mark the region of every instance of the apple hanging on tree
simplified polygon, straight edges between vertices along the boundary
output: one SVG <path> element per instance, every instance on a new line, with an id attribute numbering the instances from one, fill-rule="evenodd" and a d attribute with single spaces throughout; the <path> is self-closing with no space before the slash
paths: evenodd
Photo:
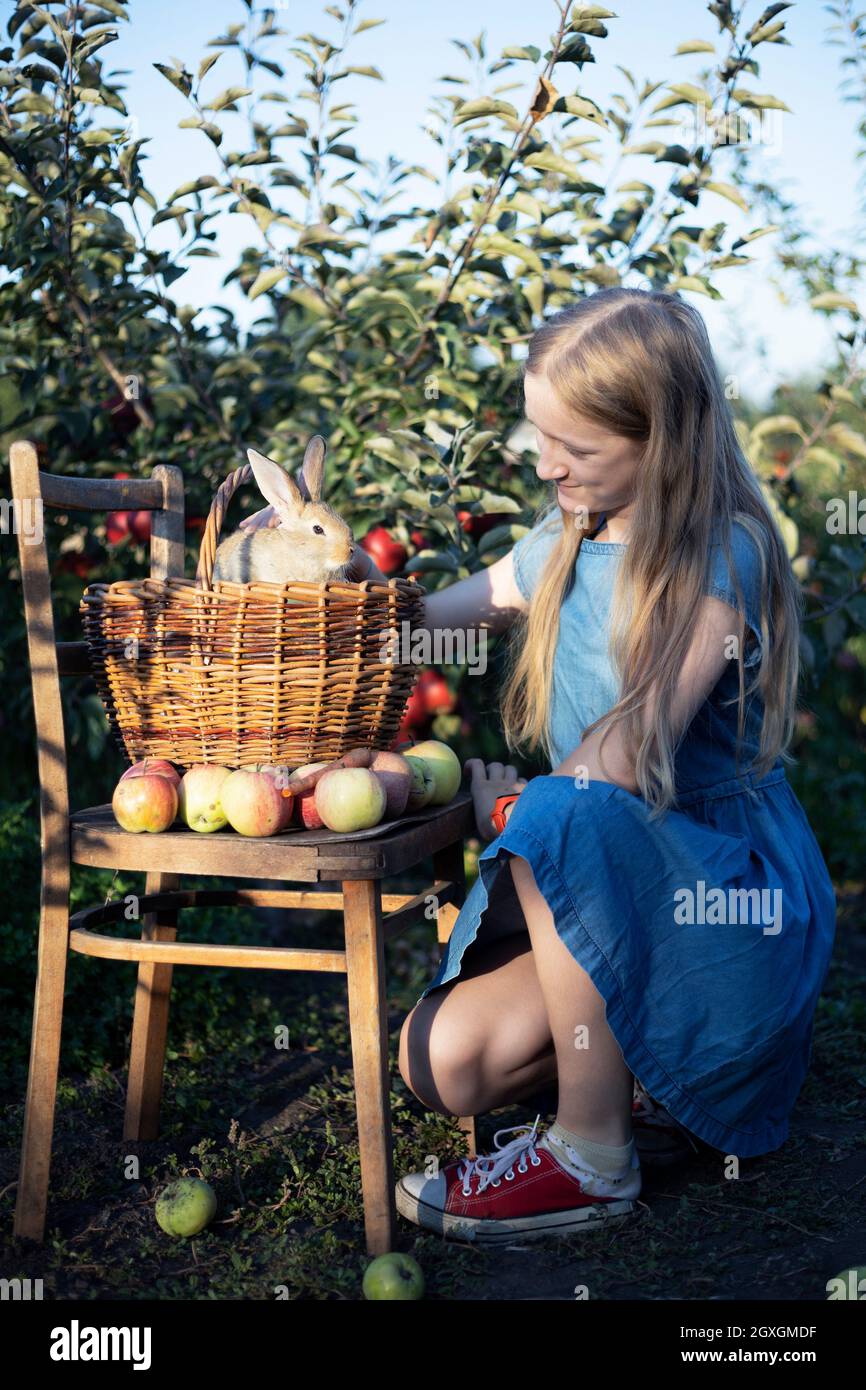
<path id="1" fill-rule="evenodd" d="M 371 529 L 360 542 L 361 548 L 369 554 L 382 573 L 389 576 L 404 568 L 408 558 L 408 553 L 403 545 L 393 537 L 385 527 L 379 526 Z"/>

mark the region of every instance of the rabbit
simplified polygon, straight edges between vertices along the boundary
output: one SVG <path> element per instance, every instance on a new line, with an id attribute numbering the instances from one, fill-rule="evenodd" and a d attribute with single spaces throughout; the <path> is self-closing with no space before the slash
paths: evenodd
<path id="1" fill-rule="evenodd" d="M 280 526 L 236 531 L 218 544 L 212 579 L 235 583 L 266 582 L 281 584 L 294 581 L 320 583 L 343 577 L 353 553 L 354 541 L 350 527 L 321 497 L 324 467 L 325 445 L 321 436 L 313 436 L 305 451 L 302 479 L 309 496 L 307 500 L 297 482 L 278 464 L 252 449 L 248 449 L 247 456 L 260 490 L 280 518 Z"/>

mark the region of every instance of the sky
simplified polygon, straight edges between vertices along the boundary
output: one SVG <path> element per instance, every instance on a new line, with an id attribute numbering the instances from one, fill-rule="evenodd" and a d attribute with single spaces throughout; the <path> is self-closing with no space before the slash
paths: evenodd
<path id="1" fill-rule="evenodd" d="M 467 90 L 439 84 L 441 74 L 472 75 L 451 39 L 470 40 L 484 30 L 489 58 L 497 57 L 505 45 L 533 44 L 545 51 L 559 12 L 553 0 L 463 0 L 363 0 L 357 17 L 387 21 L 354 38 L 348 62 L 379 67 L 383 83 L 353 76 L 339 83 L 339 100 L 356 102 L 357 126 L 345 138 L 381 168 L 390 155 L 443 172 L 445 156 L 424 130 L 434 94 Z M 820 0 L 803 0 L 785 12 L 790 46 L 761 44 L 759 76 L 745 75 L 742 85 L 783 98 L 792 113 L 772 113 L 758 165 L 798 204 L 820 247 L 856 247 L 859 212 L 856 124 L 863 111 L 841 99 L 841 50 L 828 42 L 832 17 Z M 178 57 L 194 70 L 211 40 L 248 13 L 241 0 L 131 0 L 131 24 L 120 24 L 120 40 L 101 53 L 109 70 L 125 69 L 126 101 L 138 135 L 148 136 L 146 178 L 158 199 L 165 198 L 184 180 L 219 169 L 211 145 L 198 131 L 177 129 L 188 110 L 184 99 L 152 66 Z M 704 314 L 722 371 L 738 373 L 746 393 L 760 402 L 777 382 L 801 371 L 816 372 L 832 352 L 833 325 L 798 303 L 790 303 L 769 280 L 770 236 L 747 248 L 757 261 L 752 267 L 719 271 L 716 282 L 725 299 L 687 296 Z M 698 81 L 704 55 L 673 57 L 676 46 L 687 39 L 709 39 L 725 52 L 727 40 L 701 0 L 610 0 L 609 38 L 590 40 L 596 63 L 557 69 L 555 79 L 563 92 L 580 92 L 606 108 L 615 92 L 627 90 L 620 67 L 628 68 L 639 81 Z M 170 291 L 179 302 L 203 306 L 222 302 L 246 325 L 255 318 L 264 300 L 252 306 L 235 286 L 220 285 L 239 248 L 258 240 L 247 218 L 225 217 L 220 222 L 219 260 L 198 260 Z M 303 68 L 287 51 L 293 37 L 308 30 L 333 38 L 340 30 L 319 0 L 274 0 L 277 21 L 289 36 L 274 43 L 272 55 L 288 65 L 287 91 L 298 91 Z M 709 224 L 724 219 L 738 235 L 762 223 L 716 195 L 703 197 L 695 220 Z M 519 110 L 529 94 L 534 65 L 524 62 L 485 80 L 487 92 L 497 83 L 522 79 L 525 86 L 505 95 Z M 238 52 L 228 51 L 208 78 L 212 94 L 245 79 Z M 617 178 L 639 177 L 654 182 L 671 170 L 636 157 L 622 164 Z M 405 205 L 430 202 L 433 185 L 421 179 L 407 181 Z M 170 223 L 153 231 L 151 244 L 176 249 L 178 236 Z M 745 15 L 753 23 L 765 6 L 746 0 Z M 287 210 L 302 217 L 301 206 L 288 191 Z M 721 151 L 717 177 L 725 178 L 726 153 Z M 277 87 L 278 81 L 263 73 L 263 86 Z M 5 23 L 10 0 L 0 0 Z M 268 115 L 286 108 L 267 106 Z"/>

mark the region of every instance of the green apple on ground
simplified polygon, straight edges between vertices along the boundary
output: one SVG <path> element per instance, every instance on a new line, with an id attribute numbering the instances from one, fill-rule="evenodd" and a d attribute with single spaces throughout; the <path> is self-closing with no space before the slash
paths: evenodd
<path id="1" fill-rule="evenodd" d="M 171 1183 L 162 1192 L 156 1202 L 155 1215 L 157 1222 L 164 1232 L 172 1236 L 189 1237 L 197 1234 L 208 1225 L 216 1213 L 217 1207 L 216 1195 L 210 1184 L 194 1177 L 185 1177 Z"/>
<path id="2" fill-rule="evenodd" d="M 231 773 L 232 769 L 213 764 L 198 764 L 188 769 L 181 780 L 179 791 L 180 814 L 189 828 L 201 833 L 211 833 L 223 829 L 229 822 L 222 806 L 220 796 L 222 785 Z"/>
<path id="3" fill-rule="evenodd" d="M 122 829 L 132 833 L 159 833 L 168 829 L 178 814 L 178 793 L 174 785 L 167 777 L 156 774 L 139 776 L 120 780 L 113 794 L 112 807 L 115 818 Z"/>
<path id="4" fill-rule="evenodd" d="M 460 787 L 462 776 L 462 767 L 459 759 L 452 749 L 446 744 L 436 740 L 428 740 L 413 746 L 410 756 L 420 757 L 428 764 L 433 775 L 435 785 L 430 804 L 437 805 L 445 805 L 451 801 Z"/>
<path id="5" fill-rule="evenodd" d="M 423 1299 L 425 1288 L 423 1272 L 417 1262 L 410 1256 L 402 1253 L 392 1252 L 378 1257 L 371 1262 L 364 1274 L 362 1288 L 365 1299 L 383 1301 L 411 1301 Z"/>
<path id="6" fill-rule="evenodd" d="M 404 755 L 412 771 L 412 779 L 406 809 L 412 811 L 422 808 L 430 803 L 435 789 L 435 785 L 433 773 L 429 765 L 423 758 L 408 752 Z"/>
<path id="7" fill-rule="evenodd" d="M 244 836 L 263 837 L 274 835 L 286 822 L 283 797 L 277 785 L 275 776 L 262 771 L 240 769 L 230 773 L 219 788 L 219 799 L 224 813 L 233 829 Z M 289 805 L 288 816 L 292 812 Z"/>
<path id="8" fill-rule="evenodd" d="M 324 773 L 315 786 L 315 802 L 318 813 L 326 827 L 334 831 L 347 832 L 374 827 L 382 820 L 386 804 L 386 794 L 382 783 L 375 773 L 366 768 L 353 768 L 343 767 Z"/>
<path id="9" fill-rule="evenodd" d="M 166 760 L 148 757 L 135 763 L 122 774 L 120 781 L 155 774 L 166 777 L 177 787 L 181 780 L 181 775 L 171 763 Z"/>
<path id="10" fill-rule="evenodd" d="M 404 756 L 394 751 L 380 750 L 375 753 L 369 767 L 381 781 L 386 794 L 386 805 L 384 819 L 393 819 L 402 815 L 406 807 L 412 780 L 412 771 Z"/>

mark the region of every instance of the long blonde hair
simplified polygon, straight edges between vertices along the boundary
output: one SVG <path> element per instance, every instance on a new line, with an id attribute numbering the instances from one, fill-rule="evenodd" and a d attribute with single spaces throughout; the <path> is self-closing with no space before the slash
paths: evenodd
<path id="1" fill-rule="evenodd" d="M 694 616 L 703 594 L 712 539 L 719 539 L 730 565 L 730 523 L 737 519 L 758 545 L 762 567 L 760 622 L 763 654 L 756 678 L 746 687 L 740 642 L 737 753 L 738 773 L 746 697 L 757 689 L 764 704 L 760 749 L 751 770 L 760 777 L 779 759 L 794 761 L 786 751 L 793 732 L 798 690 L 801 595 L 780 533 L 758 481 L 742 451 L 702 317 L 690 304 L 667 292 L 616 287 L 598 291 L 550 317 L 532 336 L 523 372 L 545 376 L 565 408 L 642 447 L 628 546 L 618 569 L 611 605 L 610 656 L 621 685 L 615 707 L 578 734 L 582 737 L 622 722 L 641 796 L 659 813 L 675 801 L 674 758 L 678 744 L 670 719 L 670 700 L 694 632 Z M 511 629 L 501 721 L 510 750 L 541 748 L 552 763 L 550 711 L 554 654 L 561 606 L 570 589 L 584 532 L 555 500 L 542 508 L 535 521 L 563 523 L 534 589 L 528 611 Z M 651 695 L 655 700 L 653 726 L 643 732 L 643 711 Z M 730 566 L 739 600 L 743 601 L 734 566 Z M 601 517 L 588 517 L 590 533 Z"/>

